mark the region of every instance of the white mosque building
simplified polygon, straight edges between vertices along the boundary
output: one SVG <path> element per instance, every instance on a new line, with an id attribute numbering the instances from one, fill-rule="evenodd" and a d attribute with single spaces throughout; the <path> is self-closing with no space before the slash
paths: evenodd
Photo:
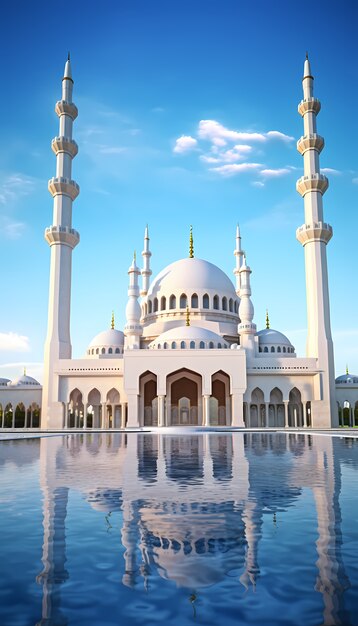
<path id="1" fill-rule="evenodd" d="M 208 261 L 196 258 L 191 231 L 188 257 L 174 262 L 165 268 L 151 281 L 149 231 L 145 228 L 142 269 L 134 256 L 128 271 L 129 283 L 124 332 L 115 328 L 113 316 L 111 327 L 93 338 L 83 358 L 73 360 L 70 333 L 70 312 L 72 252 L 79 242 L 80 235 L 72 226 L 72 204 L 79 193 L 79 186 L 72 178 L 72 161 L 78 150 L 71 129 L 79 111 L 72 100 L 73 83 L 70 59 L 66 62 L 62 86 L 62 96 L 55 109 L 59 119 L 59 135 L 52 140 L 52 147 L 57 159 L 56 176 L 49 181 L 48 188 L 54 200 L 53 225 L 46 229 L 45 238 L 51 249 L 48 326 L 45 350 L 43 387 L 26 373 L 16 381 L 0 379 L 1 428 L 39 426 L 44 429 L 192 426 L 217 427 L 278 427 L 331 428 L 339 425 L 339 409 L 349 408 L 349 425 L 354 425 L 358 404 L 358 377 L 348 374 L 334 379 L 334 357 L 331 333 L 326 248 L 332 236 L 332 227 L 323 220 L 323 196 L 328 187 L 328 179 L 320 173 L 319 156 L 325 142 L 317 132 L 316 118 L 322 104 L 313 95 L 313 78 L 308 57 L 304 64 L 303 96 L 297 110 L 303 119 L 304 131 L 296 146 L 304 161 L 304 174 L 297 182 L 297 190 L 304 199 L 304 224 L 297 229 L 296 236 L 303 247 L 305 260 L 308 328 L 306 357 L 298 357 L 289 339 L 281 332 L 271 329 L 267 315 L 266 328 L 257 332 L 251 298 L 250 277 L 251 271 L 242 248 L 239 227 L 236 232 L 234 284 L 222 270 Z"/>

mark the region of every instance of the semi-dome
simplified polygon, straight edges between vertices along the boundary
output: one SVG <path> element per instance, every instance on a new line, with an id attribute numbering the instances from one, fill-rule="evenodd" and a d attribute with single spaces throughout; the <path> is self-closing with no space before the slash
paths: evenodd
<path id="1" fill-rule="evenodd" d="M 335 379 L 336 384 L 358 384 L 358 376 L 353 374 L 347 373 L 345 374 L 340 376 Z"/>
<path id="2" fill-rule="evenodd" d="M 124 335 L 122 331 L 112 328 L 111 328 L 97 334 L 92 340 L 89 345 L 87 351 L 87 356 L 112 355 L 117 355 L 123 353 L 124 341 Z"/>
<path id="3" fill-rule="evenodd" d="M 22 386 L 24 385 L 29 386 L 34 385 L 39 386 L 40 384 L 37 380 L 32 377 L 25 374 L 23 374 L 23 375 L 15 379 L 11 382 L 11 381 L 8 382 L 8 386 Z"/>
<path id="4" fill-rule="evenodd" d="M 189 326 L 181 326 L 175 327 L 163 333 L 148 345 L 149 348 L 162 349 L 212 349 L 228 348 L 229 344 L 218 334 L 205 328 L 191 325 Z"/>
<path id="5" fill-rule="evenodd" d="M 291 356 L 295 354 L 295 350 L 289 339 L 282 333 L 276 330 L 270 328 L 266 328 L 259 331 L 257 334 L 259 341 L 259 352 L 272 354 L 280 353 L 280 356 L 287 355 Z"/>

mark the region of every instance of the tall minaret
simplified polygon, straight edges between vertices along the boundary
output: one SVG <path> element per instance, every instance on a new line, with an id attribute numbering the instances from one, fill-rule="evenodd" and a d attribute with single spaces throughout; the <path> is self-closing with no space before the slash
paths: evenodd
<path id="1" fill-rule="evenodd" d="M 128 349 L 140 349 L 140 338 L 143 332 L 143 329 L 140 323 L 141 309 L 138 300 L 139 294 L 138 277 L 141 273 L 136 264 L 136 253 L 134 253 L 133 260 L 131 265 L 128 270 L 129 277 L 128 298 L 128 302 L 126 308 L 126 316 L 127 322 L 124 329 L 125 339 L 125 347 Z"/>
<path id="2" fill-rule="evenodd" d="M 316 116 L 319 112 L 321 105 L 319 100 L 313 97 L 313 78 L 307 54 L 306 56 L 303 80 L 303 99 L 298 106 L 298 111 L 304 119 L 304 134 L 297 143 L 297 149 L 304 157 L 304 176 L 297 181 L 296 189 L 304 199 L 305 223 L 297 229 L 296 236 L 299 242 L 304 246 L 305 260 L 308 334 L 306 350 L 307 356 L 316 358 L 319 372 L 315 387 L 315 400 L 312 404 L 312 426 L 317 427 L 338 426 L 338 414 L 335 397 L 334 360 L 331 332 L 326 247 L 333 234 L 332 227 L 323 220 L 323 195 L 328 187 L 328 179 L 320 173 L 319 155 L 324 145 L 324 140 L 316 131 Z"/>
<path id="3" fill-rule="evenodd" d="M 253 322 L 254 312 L 254 308 L 251 299 L 251 290 L 250 279 L 251 271 L 250 267 L 246 265 L 246 258 L 244 255 L 240 271 L 240 293 L 241 299 L 239 309 L 240 324 L 238 326 L 238 332 L 240 336 L 240 342 L 242 347 L 245 348 L 248 357 L 255 357 L 255 337 L 257 328 Z"/>
<path id="4" fill-rule="evenodd" d="M 239 225 L 237 225 L 236 232 L 236 244 L 235 249 L 233 253 L 236 259 L 236 266 L 233 272 L 236 278 L 236 293 L 240 298 L 240 269 L 243 262 L 244 252 L 241 248 L 241 238 Z"/>
<path id="5" fill-rule="evenodd" d="M 72 351 L 70 335 L 70 311 L 72 250 L 79 243 L 79 233 L 72 228 L 72 203 L 79 194 L 79 186 L 71 179 L 72 161 L 78 151 L 77 143 L 72 139 L 72 125 L 78 114 L 77 108 L 72 101 L 73 83 L 70 60 L 68 56 L 62 81 L 62 99 L 56 103 L 55 110 L 60 120 L 59 125 L 59 135 L 52 140 L 52 148 L 56 156 L 56 176 L 49 181 L 48 188 L 54 199 L 53 225 L 46 229 L 45 238 L 50 247 L 51 252 L 48 319 L 48 327 L 45 345 L 44 370 L 41 427 L 61 428 L 63 424 L 62 405 L 58 401 L 58 378 L 55 374 L 56 366 L 59 359 L 70 359 Z"/>
<path id="6" fill-rule="evenodd" d="M 144 248 L 142 253 L 143 261 L 143 269 L 141 270 L 142 280 L 142 289 L 140 293 L 141 297 L 146 296 L 149 288 L 149 282 L 152 272 L 150 268 L 150 258 L 152 255 L 149 248 L 149 235 L 148 224 L 145 229 L 144 240 Z"/>

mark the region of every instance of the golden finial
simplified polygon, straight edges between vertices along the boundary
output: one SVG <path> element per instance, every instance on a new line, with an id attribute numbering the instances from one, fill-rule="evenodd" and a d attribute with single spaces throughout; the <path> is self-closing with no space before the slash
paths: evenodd
<path id="1" fill-rule="evenodd" d="M 266 329 L 270 329 L 270 323 L 269 318 L 268 309 L 266 309 Z"/>
<path id="2" fill-rule="evenodd" d="M 190 225 L 190 229 L 189 244 L 189 258 L 194 258 L 194 249 L 193 234 L 193 230 L 192 225 Z"/>
<path id="3" fill-rule="evenodd" d="M 114 329 L 115 328 L 115 324 L 114 311 L 112 311 L 111 324 L 111 329 Z"/>
<path id="4" fill-rule="evenodd" d="M 134 250 L 133 259 L 134 263 L 136 263 L 136 250 Z"/>
<path id="5" fill-rule="evenodd" d="M 346 375 L 348 375 L 349 374 L 348 365 L 346 365 Z"/>
<path id="6" fill-rule="evenodd" d="M 24 365 L 24 374 L 22 375 L 26 376 L 26 368 Z M 348 372 L 347 371 L 347 373 L 348 373 Z"/>
<path id="7" fill-rule="evenodd" d="M 190 326 L 190 314 L 188 305 L 187 304 L 186 311 L 186 325 L 187 327 Z"/>

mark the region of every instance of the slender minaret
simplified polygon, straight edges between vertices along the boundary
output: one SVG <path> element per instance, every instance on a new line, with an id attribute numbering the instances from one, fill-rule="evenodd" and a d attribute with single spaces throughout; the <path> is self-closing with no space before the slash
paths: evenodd
<path id="1" fill-rule="evenodd" d="M 150 258 L 152 255 L 149 248 L 149 235 L 148 224 L 145 229 L 144 240 L 144 248 L 142 252 L 143 262 L 143 269 L 141 270 L 142 280 L 142 289 L 140 293 L 141 297 L 146 296 L 149 288 L 149 282 L 152 272 L 150 268 Z"/>
<path id="2" fill-rule="evenodd" d="M 307 317 L 308 330 L 306 352 L 308 357 L 317 358 L 317 365 L 320 372 L 315 385 L 315 399 L 312 403 L 312 426 L 317 427 L 338 426 L 338 413 L 335 400 L 334 359 L 331 333 L 326 246 L 333 234 L 332 227 L 323 220 L 323 195 L 328 187 L 328 179 L 320 173 L 319 155 L 324 145 L 324 139 L 316 132 L 316 116 L 320 110 L 320 101 L 313 97 L 313 78 L 308 57 L 305 58 L 303 82 L 303 99 L 298 106 L 298 110 L 303 118 L 304 126 L 304 134 L 297 143 L 297 149 L 304 157 L 304 176 L 297 181 L 296 189 L 304 199 L 305 222 L 296 232 L 297 239 L 304 246 L 306 277 Z"/>
<path id="3" fill-rule="evenodd" d="M 136 253 L 134 253 L 133 260 L 128 272 L 129 276 L 128 301 L 126 308 L 126 318 L 127 322 L 124 329 L 125 339 L 125 347 L 128 349 L 140 349 L 140 338 L 143 332 L 143 329 L 140 323 L 141 311 L 140 305 L 138 301 L 139 294 L 138 277 L 141 273 L 136 264 Z"/>
<path id="4" fill-rule="evenodd" d="M 253 322 L 254 312 L 254 308 L 251 299 L 251 292 L 250 279 L 251 271 L 250 267 L 246 265 L 246 258 L 244 255 L 240 271 L 240 295 L 241 299 L 239 309 L 240 324 L 238 326 L 238 332 L 240 336 L 240 342 L 242 347 L 245 348 L 249 357 L 254 357 L 255 353 L 255 342 L 256 326 Z"/>
<path id="5" fill-rule="evenodd" d="M 237 225 L 236 232 L 236 246 L 234 251 L 234 255 L 236 259 L 236 266 L 233 272 L 236 278 L 236 293 L 240 298 L 240 269 L 242 265 L 244 255 L 244 251 L 241 248 L 241 238 L 239 225 Z"/>
<path id="6" fill-rule="evenodd" d="M 48 319 L 48 327 L 45 345 L 44 370 L 41 427 L 61 428 L 63 424 L 62 405 L 58 401 L 58 379 L 55 373 L 58 359 L 70 359 L 72 352 L 70 333 L 70 311 L 71 289 L 72 251 L 79 241 L 79 233 L 72 228 L 72 204 L 79 193 L 79 185 L 71 179 L 72 159 L 76 156 L 78 149 L 76 142 L 72 139 L 72 127 L 78 113 L 77 108 L 72 101 L 73 83 L 70 60 L 68 56 L 62 82 L 62 99 L 56 103 L 55 110 L 59 118 L 59 135 L 52 140 L 52 148 L 56 156 L 56 177 L 49 180 L 48 189 L 54 199 L 53 220 L 53 225 L 46 229 L 45 238 L 50 247 L 51 252 Z"/>

